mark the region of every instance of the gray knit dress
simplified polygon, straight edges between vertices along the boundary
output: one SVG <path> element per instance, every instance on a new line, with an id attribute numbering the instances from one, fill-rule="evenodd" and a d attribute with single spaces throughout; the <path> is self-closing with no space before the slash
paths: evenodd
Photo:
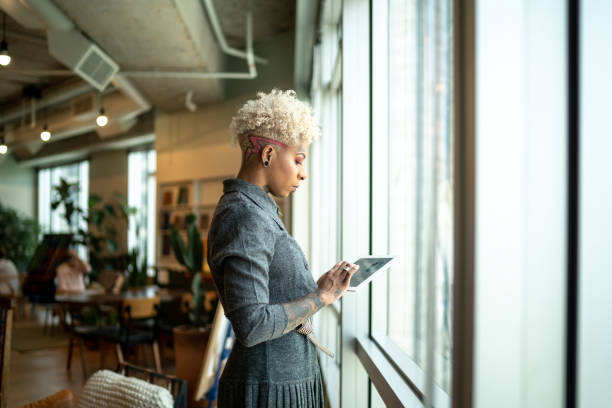
<path id="1" fill-rule="evenodd" d="M 306 337 L 294 331 L 282 335 L 289 320 L 281 304 L 301 297 L 317 289 L 304 255 L 296 241 L 289 235 L 279 217 L 277 204 L 260 188 L 242 179 L 224 180 L 224 194 L 218 204 L 210 227 L 208 239 L 208 261 L 226 315 L 231 323 L 237 338 L 220 379 L 218 399 L 218 407 L 324 407 L 324 400 L 316 349 Z"/>

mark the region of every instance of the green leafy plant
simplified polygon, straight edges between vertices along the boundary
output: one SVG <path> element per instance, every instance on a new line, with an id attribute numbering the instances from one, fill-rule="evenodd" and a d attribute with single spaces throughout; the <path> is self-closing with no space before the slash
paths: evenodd
<path id="1" fill-rule="evenodd" d="M 73 235 L 73 244 L 82 245 L 89 249 L 89 262 L 92 268 L 92 276 L 95 280 L 101 270 L 111 267 L 103 257 L 103 253 L 112 254 L 118 251 L 117 239 L 117 231 L 113 223 L 122 217 L 126 222 L 137 213 L 137 209 L 128 206 L 124 197 L 120 193 L 115 193 L 114 202 L 104 202 L 98 194 L 91 194 L 88 199 L 88 208 L 84 209 L 79 206 L 77 200 L 79 189 L 78 183 L 70 183 L 62 178 L 59 184 L 53 187 L 54 195 L 51 207 L 53 211 L 63 209 L 62 215 Z M 83 228 L 83 224 L 87 224 L 87 228 Z M 126 267 L 131 263 L 131 259 Z"/>
<path id="2" fill-rule="evenodd" d="M 129 258 L 129 262 L 127 266 L 127 277 L 126 282 L 128 287 L 141 287 L 146 285 L 148 281 L 147 270 L 148 269 L 147 262 L 147 258 L 146 253 L 141 257 L 139 256 L 139 252 L 137 248 L 134 248 L 130 253 Z"/>
<path id="3" fill-rule="evenodd" d="M 188 226 L 187 231 L 188 241 L 186 245 L 178 230 L 171 223 L 170 228 L 170 235 L 171 245 L 175 256 L 178 262 L 187 268 L 192 277 L 191 285 L 192 301 L 191 309 L 189 311 L 189 317 L 192 324 L 196 326 L 204 326 L 211 323 L 215 310 L 207 311 L 205 305 L 205 294 L 207 290 L 206 283 L 202 276 L 204 263 L 204 254 L 203 243 L 200 232 L 197 227 L 196 222 L 196 218 L 194 214 L 189 214 L 185 220 Z"/>
<path id="4" fill-rule="evenodd" d="M 21 214 L 15 210 L 5 206 L 0 203 L 0 243 L 4 248 L 7 254 L 8 259 L 12 260 L 19 271 L 25 271 L 29 262 L 35 251 L 38 243 L 38 237 L 41 229 L 38 223 L 31 218 Z"/>

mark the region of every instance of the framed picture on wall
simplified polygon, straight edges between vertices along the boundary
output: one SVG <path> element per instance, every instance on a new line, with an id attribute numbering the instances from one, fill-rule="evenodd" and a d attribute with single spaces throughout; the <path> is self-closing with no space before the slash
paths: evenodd
<path id="1" fill-rule="evenodd" d="M 173 204 L 173 194 L 172 190 L 168 190 L 165 190 L 162 195 L 162 205 L 164 206 L 168 206 Z"/>
<path id="2" fill-rule="evenodd" d="M 178 195 L 177 204 L 188 204 L 189 202 L 189 190 L 187 186 L 180 186 L 179 188 Z"/>

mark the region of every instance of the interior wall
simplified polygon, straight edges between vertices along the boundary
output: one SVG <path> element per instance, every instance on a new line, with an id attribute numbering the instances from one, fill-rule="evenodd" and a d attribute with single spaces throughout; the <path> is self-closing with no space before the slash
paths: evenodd
<path id="1" fill-rule="evenodd" d="M 90 161 L 90 168 L 89 193 L 99 195 L 102 199 L 104 203 L 115 201 L 115 192 L 122 194 L 127 201 L 128 187 L 128 171 L 127 150 L 116 150 L 96 153 L 92 154 Z M 127 251 L 127 223 L 118 216 L 118 219 L 111 223 L 117 230 L 117 238 L 118 250 L 122 252 Z"/>
<path id="2" fill-rule="evenodd" d="M 228 130 L 229 124 L 234 113 L 242 105 L 243 99 L 239 98 L 221 103 L 208 105 L 194 112 L 183 112 L 171 114 L 159 114 L 156 120 L 155 127 L 156 138 L 155 147 L 157 154 L 157 182 L 162 183 L 199 178 L 235 175 L 239 171 L 240 161 L 240 151 L 238 147 L 233 147 L 230 142 Z"/>
<path id="3" fill-rule="evenodd" d="M 293 83 L 294 32 L 288 32 L 274 38 L 256 43 L 254 48 L 257 55 L 268 59 L 268 64 L 257 64 L 258 77 L 252 80 L 225 80 L 226 101 L 203 106 L 194 112 L 182 112 L 170 114 L 158 114 L 155 125 L 157 160 L 157 182 L 161 183 L 198 178 L 236 175 L 240 165 L 240 152 L 238 147 L 233 147 L 230 142 L 228 129 L 232 116 L 247 100 L 255 98 L 258 91 L 268 91 L 273 88 L 292 89 Z M 246 62 L 242 59 L 227 56 L 226 69 L 233 72 L 246 71 Z"/>
<path id="4" fill-rule="evenodd" d="M 14 208 L 23 214 L 33 218 L 36 218 L 36 179 L 35 174 L 36 172 L 34 168 L 18 164 L 12 155 L 8 154 L 0 159 L 0 201 L 3 205 Z"/>

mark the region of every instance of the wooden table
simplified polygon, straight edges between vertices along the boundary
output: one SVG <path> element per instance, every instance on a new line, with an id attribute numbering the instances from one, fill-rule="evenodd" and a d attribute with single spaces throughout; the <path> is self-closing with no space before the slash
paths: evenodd
<path id="1" fill-rule="evenodd" d="M 149 286 L 141 289 L 131 290 L 117 294 L 103 293 L 97 291 L 87 290 L 77 293 L 70 293 L 60 294 L 55 296 L 55 302 L 61 304 L 74 306 L 111 305 L 120 305 L 125 299 L 136 298 L 151 298 L 159 295 L 161 302 L 170 302 L 180 298 L 186 292 L 181 290 L 175 290 L 160 288 L 157 286 Z"/>

